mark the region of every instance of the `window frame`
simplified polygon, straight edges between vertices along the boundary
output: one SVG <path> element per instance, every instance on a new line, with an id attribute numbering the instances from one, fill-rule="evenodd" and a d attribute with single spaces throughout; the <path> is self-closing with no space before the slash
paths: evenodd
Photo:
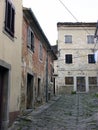
<path id="1" fill-rule="evenodd" d="M 94 35 L 87 35 L 87 43 L 90 44 L 94 44 Z"/>
<path id="2" fill-rule="evenodd" d="M 37 97 L 40 97 L 41 93 L 41 78 L 38 78 L 37 81 L 38 82 L 37 87 Z"/>
<path id="3" fill-rule="evenodd" d="M 67 77 L 69 76 L 65 77 L 65 85 L 73 85 L 74 83 L 74 77 Z"/>
<path id="4" fill-rule="evenodd" d="M 30 50 L 34 52 L 34 43 L 35 39 L 34 41 L 35 38 L 34 33 L 30 26 L 27 28 L 27 46 Z"/>
<path id="5" fill-rule="evenodd" d="M 72 35 L 65 35 L 65 43 L 70 43 L 71 45 L 72 41 Z"/>
<path id="6" fill-rule="evenodd" d="M 73 63 L 72 58 L 72 54 L 65 54 L 65 63 L 68 64 L 72 64 Z"/>
<path id="7" fill-rule="evenodd" d="M 40 41 L 39 48 L 39 58 L 41 62 L 43 58 L 43 47 L 41 42 Z"/>
<path id="8" fill-rule="evenodd" d="M 97 77 L 88 77 L 89 85 L 97 84 Z"/>
<path id="9" fill-rule="evenodd" d="M 94 54 L 88 54 L 88 63 L 91 64 L 95 64 L 95 61 Z"/>
<path id="10" fill-rule="evenodd" d="M 5 4 L 6 2 L 5 9 L 5 31 L 12 37 L 14 37 L 15 31 L 15 8 L 13 4 L 10 0 L 6 0 Z"/>

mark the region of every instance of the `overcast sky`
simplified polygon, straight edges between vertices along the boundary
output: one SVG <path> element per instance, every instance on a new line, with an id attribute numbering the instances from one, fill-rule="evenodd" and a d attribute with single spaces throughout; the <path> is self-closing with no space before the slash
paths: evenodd
<path id="1" fill-rule="evenodd" d="M 41 27 L 49 41 L 51 45 L 55 45 L 56 44 L 57 36 L 57 22 L 89 22 L 97 22 L 98 18 L 98 0 L 61 0 L 64 4 L 66 7 L 66 8 L 63 6 L 59 0 L 23 0 L 23 6 L 31 8 L 35 15 Z M 73 14 L 75 18 L 68 12 L 68 10 Z M 76 20 L 77 18 L 77 21 Z"/>

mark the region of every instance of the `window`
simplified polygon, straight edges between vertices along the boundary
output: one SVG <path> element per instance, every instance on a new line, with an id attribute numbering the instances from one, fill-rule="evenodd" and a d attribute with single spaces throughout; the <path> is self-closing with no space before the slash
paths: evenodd
<path id="1" fill-rule="evenodd" d="M 97 84 L 97 77 L 89 77 L 89 84 Z"/>
<path id="2" fill-rule="evenodd" d="M 27 45 L 34 53 L 34 34 L 31 28 L 29 26 L 28 28 L 28 35 L 27 40 L 28 38 Z"/>
<path id="3" fill-rule="evenodd" d="M 42 44 L 40 42 L 39 49 L 39 59 L 42 60 L 43 56 L 43 51 Z"/>
<path id="4" fill-rule="evenodd" d="M 41 87 L 41 80 L 42 79 L 38 78 L 38 85 L 37 96 L 40 96 L 41 92 L 41 89 L 40 91 Z"/>
<path id="5" fill-rule="evenodd" d="M 88 35 L 87 38 L 87 43 L 94 43 L 94 35 Z"/>
<path id="6" fill-rule="evenodd" d="M 95 63 L 95 61 L 94 54 L 88 54 L 88 63 Z"/>
<path id="7" fill-rule="evenodd" d="M 65 35 L 65 43 L 72 43 L 72 36 L 70 35 Z"/>
<path id="8" fill-rule="evenodd" d="M 73 77 L 65 77 L 65 84 L 72 85 L 73 85 L 74 81 L 73 82 Z"/>
<path id="9" fill-rule="evenodd" d="M 6 4 L 5 15 L 5 29 L 8 34 L 9 32 L 9 36 L 10 34 L 13 38 L 14 36 L 14 32 L 15 18 L 15 9 L 13 5 L 10 1 L 11 0 L 6 0 Z"/>
<path id="10" fill-rule="evenodd" d="M 66 55 L 65 56 L 65 61 L 67 64 L 71 64 L 72 62 L 72 54 L 68 54 Z"/>
<path id="11" fill-rule="evenodd" d="M 53 77 L 54 69 L 52 63 L 51 64 L 51 80 L 49 81 L 53 82 Z"/>

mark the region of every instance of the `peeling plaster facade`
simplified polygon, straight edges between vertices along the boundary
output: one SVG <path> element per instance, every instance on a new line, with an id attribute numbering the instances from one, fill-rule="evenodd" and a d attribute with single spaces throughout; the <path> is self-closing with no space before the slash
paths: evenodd
<path id="1" fill-rule="evenodd" d="M 30 109 L 35 108 L 36 104 L 41 104 L 44 102 L 46 102 L 46 84 L 48 84 L 48 93 L 50 90 L 51 87 L 51 95 L 53 92 L 53 83 L 51 82 L 53 67 L 53 60 L 55 57 L 54 53 L 48 50 L 51 50 L 51 48 L 50 44 L 40 26 L 36 18 L 31 9 L 25 8 L 23 8 L 23 17 L 22 40 L 23 40 L 22 47 L 22 74 L 21 93 L 21 111 L 23 111 L 27 109 Z M 32 40 L 29 47 L 28 42 L 28 33 L 29 27 L 31 31 L 30 35 L 33 35 L 31 36 L 30 36 Z M 46 76 L 48 79 L 48 83 L 46 83 Z M 48 55 L 48 62 L 46 60 L 47 58 Z M 48 67 L 46 70 L 46 66 L 49 66 Z M 30 79 L 31 77 L 31 81 L 29 81 Z M 32 47 L 31 45 L 32 43 Z M 48 65 L 46 64 L 48 63 Z"/>
<path id="2" fill-rule="evenodd" d="M 72 91 L 81 92 L 87 92 L 95 90 L 95 92 L 98 86 L 98 68 L 96 63 L 89 63 L 88 54 L 93 55 L 96 48 L 94 48 L 95 44 L 94 42 L 92 43 L 88 43 L 87 39 L 88 35 L 94 35 L 94 34 L 96 27 L 96 23 L 68 23 L 64 22 L 66 23 L 59 23 L 57 24 L 58 34 L 58 59 L 56 63 L 57 64 L 56 69 L 55 69 L 58 76 L 56 79 L 56 88 L 58 93 L 71 93 Z M 65 41 L 65 37 L 67 36 L 71 36 L 72 40 L 70 43 L 66 43 Z M 69 61 L 68 60 L 71 56 L 71 61 Z M 70 57 L 66 57 L 66 55 L 70 55 Z M 67 59 L 67 62 L 71 62 L 70 63 L 66 63 L 66 61 Z M 67 40 L 69 40 L 68 38 Z"/>
<path id="3" fill-rule="evenodd" d="M 14 0 L 10 1 L 6 0 L 1 0 L 0 3 L 0 43 L 0 129 L 5 130 L 7 130 L 8 124 L 13 120 L 14 120 L 19 113 L 20 107 L 20 99 L 21 81 L 21 54 L 22 36 L 22 0 Z M 7 12 L 10 12 L 9 13 L 9 15 L 7 18 Z M 12 8 L 12 12 L 11 12 L 8 11 Z M 9 8 L 7 8 L 8 4 L 10 5 Z M 11 20 L 12 17 L 12 22 Z"/>

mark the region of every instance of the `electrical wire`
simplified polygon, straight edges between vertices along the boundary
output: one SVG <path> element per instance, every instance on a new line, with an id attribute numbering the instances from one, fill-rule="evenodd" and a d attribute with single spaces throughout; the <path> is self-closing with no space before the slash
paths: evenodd
<path id="1" fill-rule="evenodd" d="M 89 56 L 87 55 L 83 55 L 81 56 L 73 57 L 72 59 L 83 57 Z M 60 59 L 57 61 L 62 61 L 66 59 Z"/>
<path id="2" fill-rule="evenodd" d="M 75 16 L 74 14 L 73 16 L 73 14 L 68 8 L 62 1 L 63 0 L 59 0 L 59 1 L 63 6 L 71 15 L 75 20 L 76 22 L 80 22 L 79 21 Z M 83 23 L 81 21 L 82 27 L 88 34 L 90 34 L 88 30 L 83 27 L 85 27 Z"/>
<path id="3" fill-rule="evenodd" d="M 65 66 L 66 64 L 65 62 L 65 58 L 61 58 L 63 59 L 58 59 L 58 63 L 60 63 Z M 88 57 L 88 55 L 82 55 L 84 56 L 80 56 L 72 57 L 72 60 L 76 58 L 85 57 L 89 58 Z M 88 66 L 88 62 L 84 63 L 83 61 L 83 64 L 81 64 L 82 67 L 85 66 L 87 67 Z M 72 64 L 74 63 L 75 65 L 75 60 Z M 94 62 L 93 65 L 96 65 Z M 79 70 L 81 70 L 80 67 Z M 79 62 L 81 63 L 81 61 Z M 62 63 L 62 61 L 63 61 L 63 62 Z M 58 64 L 58 66 L 59 66 L 59 65 Z"/>
<path id="4" fill-rule="evenodd" d="M 68 6 L 64 6 L 66 5 L 60 0 L 59 1 L 64 7 L 71 15 L 78 23 L 79 21 L 78 20 L 67 7 Z"/>
<path id="5" fill-rule="evenodd" d="M 62 1 L 63 0 L 59 0 L 59 1 L 63 6 L 71 15 L 76 21 L 76 22 L 80 22 L 78 20 L 68 8 Z M 82 22 L 82 28 L 90 35 L 89 31 L 86 29 L 85 28 L 84 24 Z M 94 50 L 96 46 L 96 42 L 93 49 Z"/>

